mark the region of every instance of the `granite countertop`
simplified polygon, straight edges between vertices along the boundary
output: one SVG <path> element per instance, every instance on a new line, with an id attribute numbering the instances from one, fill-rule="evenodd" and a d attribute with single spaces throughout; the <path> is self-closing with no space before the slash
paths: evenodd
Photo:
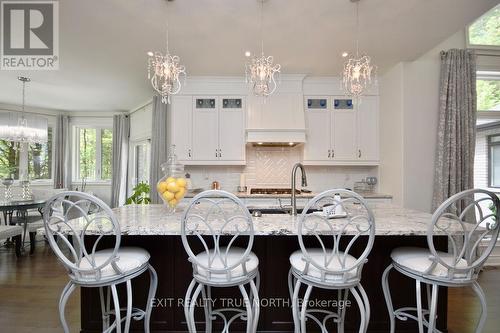
<path id="1" fill-rule="evenodd" d="M 289 198 L 292 196 L 289 194 L 251 194 L 247 192 L 231 192 L 235 195 L 240 198 L 252 198 L 259 199 L 259 198 L 263 199 L 268 198 Z M 360 195 L 366 199 L 392 199 L 392 195 L 385 194 L 374 192 L 356 192 Z M 296 195 L 297 198 L 312 198 L 320 193 L 310 192 L 312 193 L 301 193 Z M 184 198 L 193 198 L 196 194 L 188 192 Z"/>
<path id="2" fill-rule="evenodd" d="M 129 205 L 113 209 L 121 226 L 121 234 L 126 235 L 181 235 L 180 229 L 182 212 L 181 210 L 169 216 L 165 205 Z M 376 236 L 426 235 L 431 218 L 430 214 L 382 203 L 376 203 L 371 206 L 375 216 Z M 292 235 L 297 235 L 297 218 L 286 214 L 265 214 L 260 217 L 253 217 L 255 236 Z M 79 230 L 83 227 L 82 219 L 73 220 L 75 229 Z M 331 221 L 340 225 L 346 219 L 336 219 Z M 350 226 L 351 230 L 347 229 L 347 234 L 355 233 L 354 226 Z M 326 229 L 320 234 L 330 234 Z M 178 208 L 183 211 L 183 203 Z"/>

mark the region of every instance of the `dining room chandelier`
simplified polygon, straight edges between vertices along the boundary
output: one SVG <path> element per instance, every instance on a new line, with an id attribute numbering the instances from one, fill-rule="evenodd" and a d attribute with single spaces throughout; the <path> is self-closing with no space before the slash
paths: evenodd
<path id="1" fill-rule="evenodd" d="M 17 79 L 22 82 L 22 109 L 20 113 L 16 112 L 6 112 L 1 115 L 2 120 L 0 126 L 0 139 L 16 143 L 19 145 L 23 143 L 34 144 L 39 144 L 47 142 L 48 134 L 47 119 L 43 117 L 25 113 L 25 109 L 26 83 L 31 81 L 30 78 L 21 76 Z"/>
<path id="2" fill-rule="evenodd" d="M 171 55 L 169 51 L 169 40 L 168 17 L 168 10 L 167 13 L 167 25 L 166 48 L 166 54 L 162 54 L 161 52 L 148 52 L 149 59 L 148 60 L 148 78 L 151 82 L 151 84 L 154 89 L 161 97 L 161 102 L 170 104 L 171 102 L 170 96 L 179 93 L 182 86 L 181 81 L 181 77 L 186 78 L 186 67 L 180 64 L 180 57 L 176 55 Z"/>
<path id="3" fill-rule="evenodd" d="M 273 56 L 265 56 L 264 51 L 263 24 L 263 9 L 265 0 L 256 0 L 261 3 L 260 16 L 261 38 L 261 55 L 253 57 L 251 61 L 246 63 L 246 68 L 245 72 L 246 76 L 246 82 L 250 84 L 251 89 L 256 96 L 266 97 L 273 94 L 276 90 L 278 85 L 277 80 L 280 73 L 281 65 L 279 64 L 274 64 Z"/>
<path id="4" fill-rule="evenodd" d="M 347 54 L 343 67 L 342 76 L 342 87 L 346 95 L 357 98 L 363 95 L 376 80 L 376 66 L 372 64 L 371 59 L 368 55 L 360 54 L 359 49 L 359 0 L 349 0 L 356 4 L 356 49 L 355 54 Z"/>

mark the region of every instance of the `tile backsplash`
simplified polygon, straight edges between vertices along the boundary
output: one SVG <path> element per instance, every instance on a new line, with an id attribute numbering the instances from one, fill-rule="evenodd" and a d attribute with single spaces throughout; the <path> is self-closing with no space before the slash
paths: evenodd
<path id="1" fill-rule="evenodd" d="M 186 171 L 190 172 L 194 187 L 209 188 L 212 181 L 217 180 L 221 185 L 222 190 L 235 191 L 239 183 L 241 173 L 246 174 L 246 186 L 251 187 L 290 187 L 290 177 L 292 168 L 295 163 L 301 160 L 303 147 L 259 147 L 247 146 L 246 154 L 247 166 L 187 166 Z M 332 188 L 353 188 L 354 182 L 359 181 L 369 176 L 378 176 L 378 168 L 370 166 L 305 166 L 309 189 L 316 192 Z"/>

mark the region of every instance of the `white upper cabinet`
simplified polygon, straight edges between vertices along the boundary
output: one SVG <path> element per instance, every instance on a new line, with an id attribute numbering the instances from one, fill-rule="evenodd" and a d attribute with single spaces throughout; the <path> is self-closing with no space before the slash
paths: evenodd
<path id="1" fill-rule="evenodd" d="M 305 98 L 305 115 L 306 137 L 306 143 L 304 146 L 304 161 L 329 161 L 331 157 L 331 118 L 329 105 L 330 101 L 328 97 L 319 97 L 315 98 Z"/>
<path id="2" fill-rule="evenodd" d="M 171 110 L 171 121 L 172 125 L 170 129 L 171 135 L 171 142 L 176 145 L 176 154 L 179 160 L 184 162 L 192 159 L 192 148 L 193 144 L 192 125 L 192 96 L 172 96 Z"/>
<path id="3" fill-rule="evenodd" d="M 307 139 L 304 148 L 304 164 L 313 165 L 377 165 L 379 161 L 378 116 L 378 98 L 374 96 L 366 96 L 362 98 L 360 105 L 356 105 L 353 100 L 344 96 L 305 96 L 306 129 Z"/>
<path id="4" fill-rule="evenodd" d="M 358 126 L 357 130 L 358 134 L 358 160 L 367 161 L 379 162 L 379 123 L 378 100 L 378 96 L 367 96 L 362 98 L 358 107 Z"/>
<path id="5" fill-rule="evenodd" d="M 357 133 L 356 129 L 357 123 L 356 110 L 352 108 L 342 109 L 336 109 L 335 103 L 342 99 L 333 98 L 333 110 L 331 111 L 332 145 L 332 159 L 340 161 L 348 161 L 356 158 L 357 138 Z"/>
<path id="6" fill-rule="evenodd" d="M 213 161 L 218 160 L 218 108 L 218 101 L 216 97 L 200 96 L 194 96 L 193 101 L 193 160 L 198 161 Z"/>
<path id="7" fill-rule="evenodd" d="M 177 154 L 181 163 L 188 165 L 245 165 L 245 109 L 244 98 L 240 96 L 174 96 L 172 103 L 172 123 L 171 127 L 172 135 L 172 144 L 176 145 Z"/>
<path id="8" fill-rule="evenodd" d="M 244 99 L 241 97 L 220 97 L 219 118 L 219 159 L 226 161 L 233 161 L 236 163 L 240 163 L 245 161 L 245 111 Z"/>

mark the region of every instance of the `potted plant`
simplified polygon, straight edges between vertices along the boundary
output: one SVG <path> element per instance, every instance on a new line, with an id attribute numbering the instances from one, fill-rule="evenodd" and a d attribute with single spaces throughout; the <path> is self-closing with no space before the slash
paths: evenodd
<path id="1" fill-rule="evenodd" d="M 149 194 L 150 196 L 150 185 L 144 182 L 142 182 L 138 184 L 133 188 L 133 193 L 130 197 L 126 199 L 126 205 L 133 204 L 149 204 L 151 201 Z"/>

